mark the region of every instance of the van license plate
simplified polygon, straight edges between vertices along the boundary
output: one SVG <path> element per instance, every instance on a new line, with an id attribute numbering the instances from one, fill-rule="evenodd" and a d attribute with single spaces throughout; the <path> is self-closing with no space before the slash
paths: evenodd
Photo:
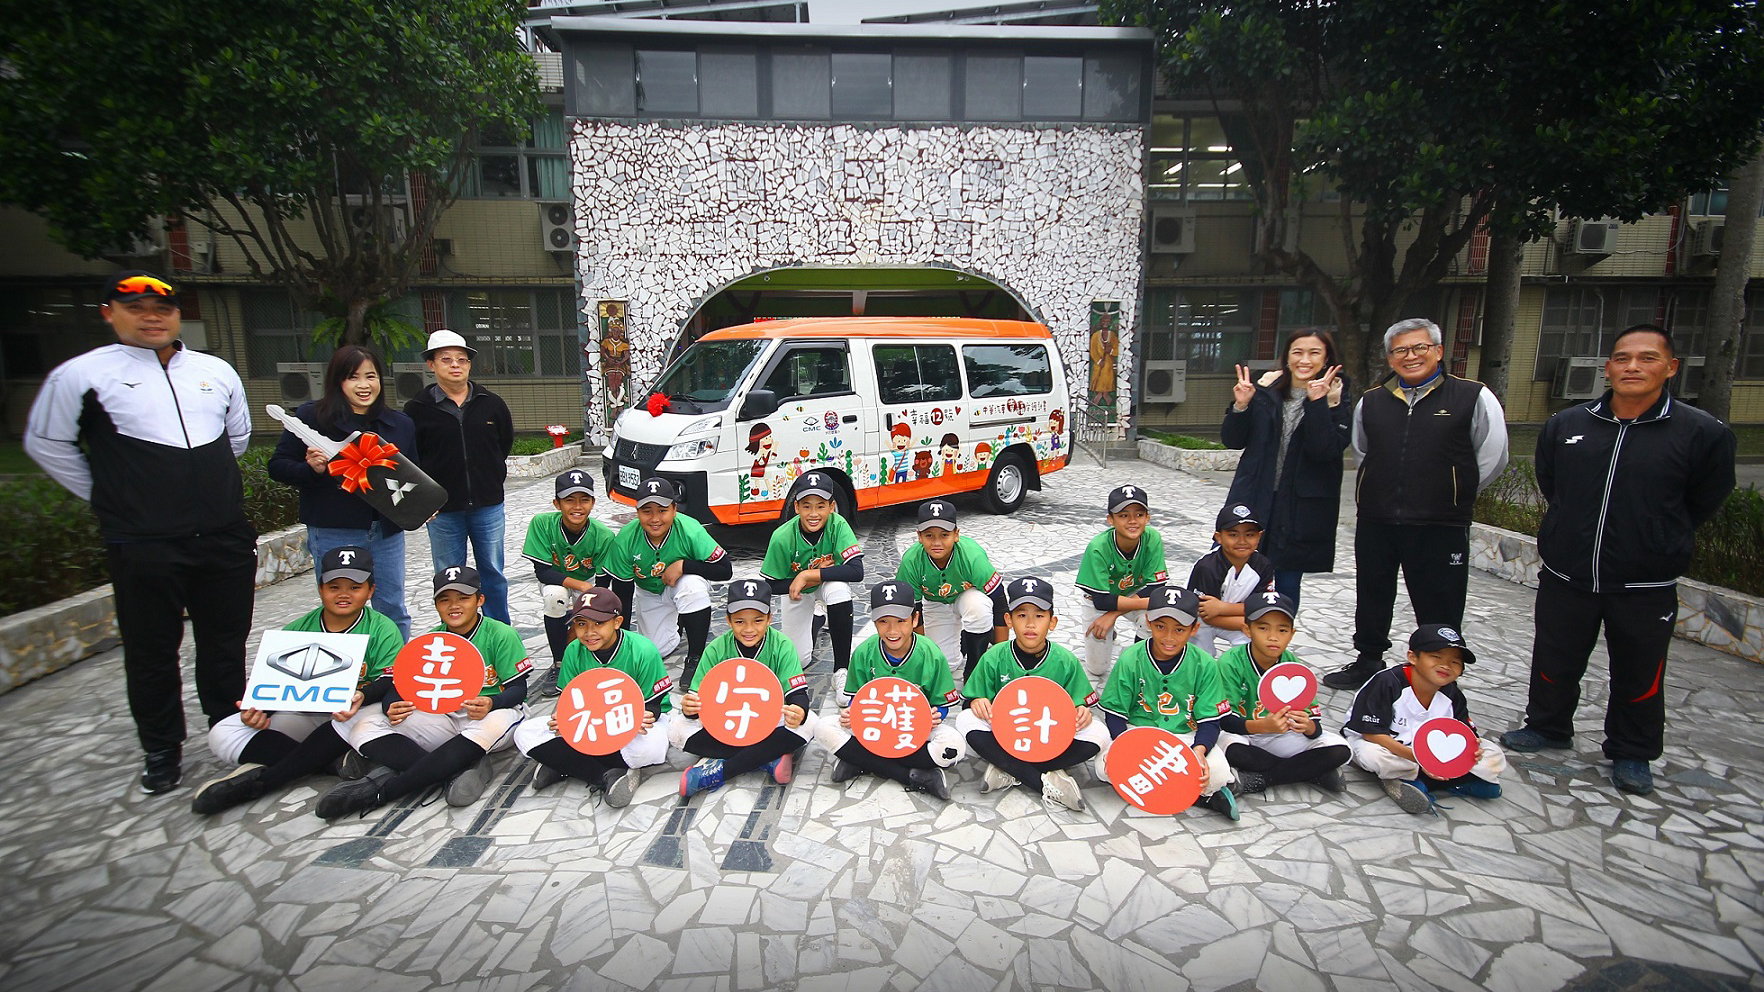
<path id="1" fill-rule="evenodd" d="M 621 488 L 635 490 L 641 485 L 641 475 L 636 467 L 621 464 L 618 468 L 618 477 Z"/>

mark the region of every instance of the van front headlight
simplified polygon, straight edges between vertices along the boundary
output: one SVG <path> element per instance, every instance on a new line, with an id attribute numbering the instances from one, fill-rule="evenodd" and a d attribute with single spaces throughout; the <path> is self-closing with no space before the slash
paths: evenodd
<path id="1" fill-rule="evenodd" d="M 703 457 L 714 453 L 716 446 L 715 438 L 686 441 L 672 445 L 665 456 L 665 460 L 688 460 Z"/>

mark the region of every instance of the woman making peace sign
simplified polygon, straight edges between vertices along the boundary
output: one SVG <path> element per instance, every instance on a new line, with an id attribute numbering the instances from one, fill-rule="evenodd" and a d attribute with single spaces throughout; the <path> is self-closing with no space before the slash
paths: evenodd
<path id="1" fill-rule="evenodd" d="M 1302 329 L 1287 339 L 1282 370 L 1265 374 L 1260 385 L 1252 381 L 1249 368 L 1241 365 L 1221 430 L 1226 447 L 1244 450 L 1226 502 L 1246 503 L 1267 526 L 1259 549 L 1275 564 L 1275 589 L 1298 602 L 1302 572 L 1330 572 L 1333 568 L 1344 451 L 1350 440 L 1352 404 L 1342 402 L 1348 388 L 1348 377 L 1342 376 L 1332 336 L 1322 329 Z"/>

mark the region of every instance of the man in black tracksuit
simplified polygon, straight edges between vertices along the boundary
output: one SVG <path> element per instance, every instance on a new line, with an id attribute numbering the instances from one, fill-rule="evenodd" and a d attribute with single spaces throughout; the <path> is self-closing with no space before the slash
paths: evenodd
<path id="1" fill-rule="evenodd" d="M 1662 754 L 1665 712 L 1663 670 L 1678 614 L 1676 581 L 1693 556 L 1695 528 L 1713 516 L 1735 485 L 1736 437 L 1721 421 L 1675 400 L 1664 387 L 1678 367 L 1670 337 L 1659 327 L 1643 323 L 1619 334 L 1605 368 L 1611 388 L 1597 401 L 1568 408 L 1550 417 L 1537 442 L 1536 475 L 1548 507 L 1537 538 L 1543 565 L 1536 602 L 1530 692 L 1524 727 L 1502 736 L 1507 749 L 1523 752 L 1570 747 L 1581 680 L 1603 623 L 1611 678 L 1603 748 L 1618 789 L 1642 795 L 1653 790 L 1649 763 Z"/>
<path id="2" fill-rule="evenodd" d="M 1391 375 L 1363 395 L 1354 412 L 1352 441 L 1359 463 L 1357 483 L 1355 661 L 1323 678 L 1330 688 L 1356 690 L 1384 667 L 1395 601 L 1397 575 L 1400 567 L 1418 622 L 1442 623 L 1461 630 L 1468 580 L 1468 532 L 1475 495 L 1503 471 L 1507 461 L 1507 432 L 1500 402 L 1480 383 L 1452 376 L 1442 370 L 1442 335 L 1437 325 L 1423 318 L 1396 322 L 1384 335 Z"/>

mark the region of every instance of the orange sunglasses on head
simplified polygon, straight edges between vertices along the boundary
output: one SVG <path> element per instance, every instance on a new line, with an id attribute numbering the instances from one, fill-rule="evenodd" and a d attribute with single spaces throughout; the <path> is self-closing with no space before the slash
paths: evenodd
<path id="1" fill-rule="evenodd" d="M 170 285 L 163 281 L 150 276 L 136 276 L 118 282 L 112 290 L 112 296 L 148 293 L 172 298 L 177 294 Z"/>

